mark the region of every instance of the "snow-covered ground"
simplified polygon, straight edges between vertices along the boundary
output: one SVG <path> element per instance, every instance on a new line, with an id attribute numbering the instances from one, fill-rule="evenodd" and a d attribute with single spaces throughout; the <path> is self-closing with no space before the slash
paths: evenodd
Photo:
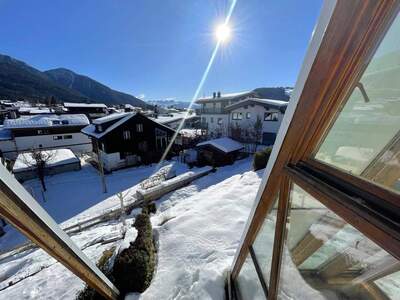
<path id="1" fill-rule="evenodd" d="M 224 299 L 224 272 L 230 267 L 259 185 L 261 180 L 262 171 L 256 172 L 251 171 L 251 159 L 246 159 L 237 162 L 233 165 L 221 168 L 216 172 L 201 178 L 184 187 L 166 195 L 157 201 L 158 211 L 151 219 L 155 230 L 158 234 L 158 265 L 151 286 L 142 295 L 130 294 L 126 299 Z M 100 191 L 99 178 L 88 165 L 82 171 L 84 176 L 69 177 L 66 172 L 62 181 L 57 175 L 47 180 L 49 187 L 47 202 L 42 203 L 48 211 L 53 209 L 53 216 L 57 221 L 61 222 L 81 212 L 67 222 L 75 222 L 77 218 L 84 218 L 118 205 L 118 198 L 110 194 L 127 189 L 131 194 L 138 187 L 137 183 L 151 174 L 155 169 L 151 167 L 132 168 L 113 173 L 107 177 L 110 193 L 104 194 Z M 49 256 L 39 249 L 19 254 L 0 262 L 0 299 L 74 299 L 76 295 L 84 286 L 82 281 Z M 104 245 L 98 242 L 101 237 L 119 235 L 121 228 L 120 222 L 114 221 L 98 225 L 71 237 L 91 259 L 97 261 L 105 249 L 125 243 L 118 241 Z M 64 213 L 58 212 L 55 208 L 64 203 Z M 50 194 L 60 200 L 54 203 L 48 199 Z M 126 220 L 132 223 L 136 210 Z M 34 189 L 39 187 L 38 183 L 31 183 Z M 186 166 L 178 165 L 182 172 Z M 16 282 L 32 273 L 36 274 Z M 75 211 L 65 213 L 70 208 Z M 16 283 L 8 287 L 9 282 Z"/>
<path id="2" fill-rule="evenodd" d="M 37 179 L 24 182 L 24 186 L 54 219 L 65 226 L 86 218 L 99 214 L 116 206 L 120 203 L 116 193 L 123 191 L 126 199 L 135 194 L 136 190 L 136 185 L 151 175 L 155 171 L 156 165 L 135 167 L 116 171 L 106 176 L 106 181 L 108 192 L 104 194 L 102 191 L 100 178 L 96 169 L 89 164 L 82 162 L 82 169 L 79 171 L 73 171 L 46 177 L 45 179 L 47 191 L 43 194 L 40 182 Z M 7 250 L 26 241 L 26 238 L 16 230 L 10 226 L 5 226 L 6 235 L 0 238 L 0 252 Z M 174 162 L 174 167 L 178 175 L 188 170 L 187 166 L 180 163 Z"/>

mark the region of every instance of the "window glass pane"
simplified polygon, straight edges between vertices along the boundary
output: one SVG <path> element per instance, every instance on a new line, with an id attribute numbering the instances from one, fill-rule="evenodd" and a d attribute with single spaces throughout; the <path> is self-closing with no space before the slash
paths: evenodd
<path id="1" fill-rule="evenodd" d="M 400 291 L 400 262 L 384 250 L 300 188 L 294 184 L 290 197 L 290 209 L 287 226 L 288 227 L 287 236 L 284 248 L 279 291 L 279 299 L 399 299 Z"/>
<path id="2" fill-rule="evenodd" d="M 251 258 L 249 253 L 241 269 L 236 281 L 239 292 L 243 300 L 260 299 L 266 299 L 265 295 L 258 277 L 255 267 Z"/>
<path id="3" fill-rule="evenodd" d="M 277 212 L 278 200 L 276 199 L 273 207 L 271 211 L 268 215 L 263 224 L 253 244 L 253 249 L 257 259 L 259 265 L 263 274 L 265 283 L 268 287 L 270 276 L 270 271 L 273 249 L 275 228 L 276 224 Z"/>
<path id="4" fill-rule="evenodd" d="M 400 73 L 400 19 L 398 15 L 362 76 L 326 137 L 316 155 L 317 159 L 353 174 L 375 182 L 393 190 L 400 191 Z"/>

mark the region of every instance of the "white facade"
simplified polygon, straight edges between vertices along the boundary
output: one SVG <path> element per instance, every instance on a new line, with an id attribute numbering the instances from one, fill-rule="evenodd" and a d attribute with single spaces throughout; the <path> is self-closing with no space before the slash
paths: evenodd
<path id="1" fill-rule="evenodd" d="M 229 114 L 202 114 L 201 117 L 201 121 L 203 124 L 207 124 L 208 131 L 208 135 L 212 137 L 215 137 L 228 136 L 229 122 Z"/>
<path id="2" fill-rule="evenodd" d="M 46 135 L 26 136 L 16 137 L 11 140 L 0 140 L 0 148 L 5 158 L 11 159 L 15 159 L 19 152 L 23 152 L 30 151 L 33 149 L 50 149 L 65 148 L 69 149 L 75 153 L 86 153 L 92 151 L 92 146 L 91 139 L 87 136 L 79 132 L 74 133 L 61 133 Z"/>
<path id="3" fill-rule="evenodd" d="M 277 108 L 272 108 L 262 104 L 257 104 L 257 100 L 248 104 L 239 106 L 233 109 L 223 109 L 220 102 L 216 102 L 214 107 L 213 103 L 206 103 L 203 107 L 203 112 L 201 115 L 201 123 L 207 127 L 209 137 L 211 138 L 227 136 L 233 136 L 235 129 L 240 131 L 240 139 L 247 140 L 254 138 L 255 132 L 255 125 L 258 117 L 262 123 L 259 142 L 267 145 L 273 143 L 282 121 L 284 115 L 283 111 Z M 220 111 L 224 113 L 207 113 L 210 112 Z"/>
<path id="4" fill-rule="evenodd" d="M 257 120 L 258 116 L 262 122 L 262 132 L 277 133 L 278 131 L 284 115 L 282 112 L 276 109 L 270 109 L 266 110 L 263 106 L 255 104 L 251 105 L 240 107 L 229 112 L 231 125 L 237 125 L 244 129 L 247 128 L 254 128 L 254 125 Z M 235 113 L 241 114 L 242 118 L 241 120 L 234 120 L 233 117 Z M 271 115 L 268 117 L 272 120 L 266 120 L 266 113 Z"/>
<path id="5" fill-rule="evenodd" d="M 106 153 L 101 150 L 99 150 L 104 169 L 108 172 L 122 168 L 139 164 L 141 160 L 140 156 L 134 155 L 130 155 L 123 158 L 120 157 L 120 152 L 110 153 Z M 96 155 L 95 152 L 94 155 Z"/>

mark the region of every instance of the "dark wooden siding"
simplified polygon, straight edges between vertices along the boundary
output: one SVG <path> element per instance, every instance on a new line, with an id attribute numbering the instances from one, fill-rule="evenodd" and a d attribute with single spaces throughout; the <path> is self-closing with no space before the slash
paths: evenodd
<path id="1" fill-rule="evenodd" d="M 108 133 L 100 139 L 101 147 L 105 153 L 114 153 L 116 152 L 134 154 L 141 156 L 144 161 L 153 161 L 160 157 L 165 148 L 166 147 L 161 148 L 156 146 L 156 129 L 163 131 L 166 135 L 168 141 L 173 137 L 174 130 L 160 124 L 159 124 L 140 114 L 137 114 Z M 137 132 L 137 124 L 143 124 L 143 132 Z M 124 139 L 124 131 L 129 131 L 130 139 Z M 143 149 L 143 141 L 148 145 Z"/>

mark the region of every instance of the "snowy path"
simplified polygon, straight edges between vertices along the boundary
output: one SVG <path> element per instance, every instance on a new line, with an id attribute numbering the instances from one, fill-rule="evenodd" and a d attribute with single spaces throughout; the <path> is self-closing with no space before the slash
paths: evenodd
<path id="1" fill-rule="evenodd" d="M 159 247 L 157 271 L 149 289 L 141 295 L 128 294 L 127 299 L 224 299 L 224 272 L 230 267 L 259 185 L 262 173 L 250 171 L 251 163 L 250 158 L 235 163 L 234 165 L 221 168 L 215 173 L 197 180 L 190 185 L 170 193 L 157 201 L 158 211 L 151 219 L 154 227 L 159 233 Z M 0 278 L 4 287 L 8 282 L 38 271 L 38 273 L 0 292 L 0 299 L 74 299 L 77 292 L 85 286 L 82 281 L 39 249 L 3 261 L 0 266 Z M 72 238 L 82 248 L 99 238 L 118 232 L 121 225 L 116 222 L 110 222 L 88 229 Z M 121 243 L 118 241 L 107 245 L 96 244 L 83 250 L 92 260 L 97 261 L 104 250 Z M 100 203 L 80 214 L 85 215 L 91 213 L 110 204 Z M 132 217 L 127 220 L 132 223 Z"/>

